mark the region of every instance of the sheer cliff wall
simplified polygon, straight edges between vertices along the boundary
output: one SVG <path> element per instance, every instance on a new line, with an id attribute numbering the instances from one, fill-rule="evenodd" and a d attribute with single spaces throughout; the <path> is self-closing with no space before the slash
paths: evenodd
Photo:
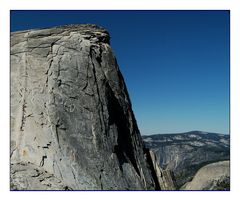
<path id="1" fill-rule="evenodd" d="M 60 180 L 70 189 L 83 190 L 103 189 L 108 190 L 155 190 L 157 186 L 155 182 L 144 152 L 144 146 L 138 129 L 125 83 L 109 43 L 110 37 L 106 30 L 94 25 L 70 25 L 46 29 L 22 31 L 11 33 L 11 165 L 14 170 L 11 175 L 12 183 L 17 179 L 21 182 L 21 175 L 16 176 L 19 163 L 27 168 L 29 163 L 32 167 L 37 167 Z M 32 189 L 31 181 L 26 177 L 24 181 L 28 184 L 21 188 Z M 56 185 L 49 184 L 45 189 L 57 189 Z M 38 189 L 46 187 L 35 185 Z"/>

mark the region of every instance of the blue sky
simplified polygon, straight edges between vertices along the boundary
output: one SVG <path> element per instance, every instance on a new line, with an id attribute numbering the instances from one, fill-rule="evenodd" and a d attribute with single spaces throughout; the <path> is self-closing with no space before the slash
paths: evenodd
<path id="1" fill-rule="evenodd" d="M 49 27 L 57 25 L 80 23 L 93 23 L 105 27 L 109 32 L 111 36 L 111 45 L 115 53 L 117 60 L 126 82 L 139 128 L 142 134 L 148 134 L 182 132 L 193 130 L 199 130 L 229 134 L 229 87 L 230 65 L 229 56 L 230 52 L 229 25 L 230 15 L 229 11 L 11 11 L 11 31 L 23 30 L 25 29 Z"/>

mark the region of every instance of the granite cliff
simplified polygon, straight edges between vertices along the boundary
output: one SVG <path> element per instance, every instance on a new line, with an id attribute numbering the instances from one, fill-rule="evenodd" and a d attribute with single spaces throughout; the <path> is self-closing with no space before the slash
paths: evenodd
<path id="1" fill-rule="evenodd" d="M 143 136 L 144 141 L 147 147 L 155 153 L 159 162 L 160 167 L 164 170 L 167 170 L 172 172 L 174 176 L 173 179 L 176 183 L 176 187 L 179 188 L 187 182 L 190 181 L 199 169 L 207 164 L 219 161 L 228 160 L 230 159 L 230 140 L 229 135 L 226 135 L 214 133 L 210 133 L 198 131 L 192 131 L 187 133 L 167 134 L 159 134 L 155 135 Z"/>
<path id="2" fill-rule="evenodd" d="M 219 162 L 213 163 L 207 165 L 203 167 L 199 170 L 197 172 L 193 178 L 192 181 L 186 183 L 181 189 L 184 190 L 230 190 L 230 162 L 228 161 L 223 161 Z"/>
<path id="3" fill-rule="evenodd" d="M 97 26 L 88 24 L 84 25 L 69 25 L 45 29 L 21 31 L 11 33 L 11 190 L 44 190 L 48 189 L 61 190 L 158 190 L 160 186 L 155 171 L 150 164 L 151 160 L 145 148 L 138 129 L 125 83 L 109 43 L 110 37 L 106 30 Z"/>

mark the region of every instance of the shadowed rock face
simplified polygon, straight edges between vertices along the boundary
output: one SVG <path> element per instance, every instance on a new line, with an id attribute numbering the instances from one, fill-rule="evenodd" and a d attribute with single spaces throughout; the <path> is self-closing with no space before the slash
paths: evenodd
<path id="1" fill-rule="evenodd" d="M 126 87 L 109 43 L 110 37 L 106 30 L 94 25 L 68 25 L 70 26 L 55 27 L 50 29 L 32 30 L 11 33 L 11 163 L 15 170 L 12 174 L 18 174 L 19 179 L 18 166 L 23 163 L 31 169 L 36 166 L 46 171 L 62 182 L 68 189 L 104 189 L 108 190 L 115 189 L 144 189 L 154 190 L 156 186 L 147 162 L 137 124 L 131 108 L 131 104 Z M 51 189 L 59 189 L 55 184 Z M 36 184 L 36 189 L 42 188 Z M 22 177 L 26 176 L 22 170 Z M 19 188 L 13 184 L 15 190 Z M 37 181 L 27 180 L 31 183 Z"/>

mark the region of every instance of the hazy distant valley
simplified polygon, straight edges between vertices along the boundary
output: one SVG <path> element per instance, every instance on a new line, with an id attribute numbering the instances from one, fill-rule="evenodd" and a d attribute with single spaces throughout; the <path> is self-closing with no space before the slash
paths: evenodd
<path id="1" fill-rule="evenodd" d="M 170 170 L 173 172 L 175 183 L 177 189 L 181 188 L 185 183 L 191 181 L 194 176 L 199 169 L 204 166 L 211 163 L 230 159 L 230 139 L 229 135 L 226 135 L 214 133 L 210 133 L 198 131 L 192 131 L 187 133 L 167 134 L 159 134 L 153 135 L 143 136 L 144 144 L 155 153 L 158 159 L 161 168 Z"/>

